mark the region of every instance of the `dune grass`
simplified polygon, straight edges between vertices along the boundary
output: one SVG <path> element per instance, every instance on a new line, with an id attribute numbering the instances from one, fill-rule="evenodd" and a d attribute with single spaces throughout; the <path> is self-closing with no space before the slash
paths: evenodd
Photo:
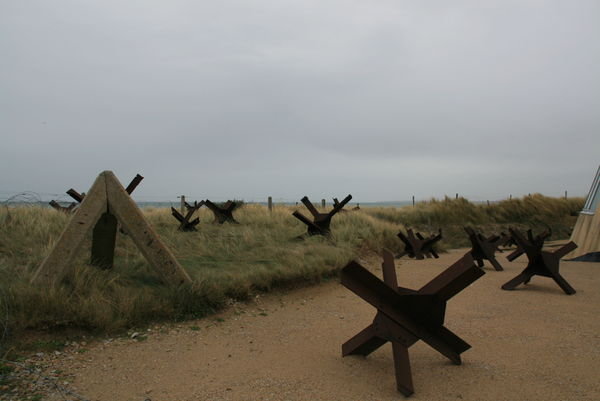
<path id="1" fill-rule="evenodd" d="M 128 236 L 118 234 L 115 255 L 115 267 L 111 272 L 89 267 L 90 241 L 86 241 L 74 264 L 60 285 L 55 288 L 40 288 L 28 284 L 32 274 L 52 248 L 70 217 L 48 208 L 0 209 L 0 300 L 9 310 L 8 326 L 14 330 L 71 327 L 103 331 L 113 331 L 158 320 L 172 320 L 200 317 L 219 309 L 230 299 L 244 300 L 258 291 L 267 291 L 275 287 L 305 283 L 315 283 L 332 276 L 349 261 L 365 251 L 394 245 L 398 226 L 363 214 L 339 214 L 332 223 L 332 238 L 312 237 L 300 241 L 297 237 L 305 232 L 304 225 L 292 217 L 289 207 L 276 207 L 272 213 L 262 206 L 247 205 L 236 211 L 236 218 L 241 224 L 212 225 L 212 216 L 208 210 L 201 210 L 199 214 L 202 222 L 197 232 L 184 233 L 177 230 L 177 224 L 167 209 L 144 209 L 145 216 L 193 279 L 193 285 L 174 289 L 164 285 L 139 252 Z"/>
<path id="2" fill-rule="evenodd" d="M 52 248 L 70 217 L 51 209 L 35 207 L 0 208 L 0 322 L 14 338 L 16 334 L 28 329 L 55 331 L 59 328 L 76 328 L 94 332 L 113 332 L 162 320 L 179 320 L 204 316 L 218 310 L 232 300 L 244 300 L 259 292 L 292 285 L 316 283 L 334 276 L 350 260 L 386 247 L 399 252 L 401 243 L 395 234 L 406 227 L 413 227 L 426 232 L 443 228 L 445 247 L 468 245 L 461 226 L 466 223 L 488 231 L 518 225 L 541 227 L 550 226 L 555 234 L 552 239 L 566 237 L 575 220 L 571 213 L 582 208 L 583 199 L 564 200 L 535 195 L 531 197 L 501 202 L 490 206 L 473 204 L 463 199 L 434 200 L 403 208 L 364 208 L 360 211 L 337 214 L 333 221 L 331 238 L 310 237 L 300 241 L 297 237 L 307 231 L 303 224 L 291 216 L 294 207 L 276 206 L 271 213 L 262 205 L 244 205 L 234 213 L 240 224 L 212 225 L 212 214 L 207 209 L 200 209 L 198 231 L 186 233 L 177 230 L 177 224 L 168 209 L 144 209 L 145 216 L 193 279 L 193 284 L 175 289 L 163 284 L 149 266 L 128 236 L 118 234 L 114 270 L 104 271 L 88 266 L 90 240 L 86 243 L 60 285 L 53 288 L 42 288 L 28 284 L 33 272 Z"/>
<path id="3" fill-rule="evenodd" d="M 559 239 L 568 238 L 576 220 L 576 215 L 583 206 L 584 198 L 571 198 L 567 199 L 547 197 L 539 194 L 535 194 L 521 198 L 501 201 L 488 205 L 484 203 L 476 204 L 462 198 L 446 198 L 442 200 L 433 199 L 429 201 L 416 203 L 415 207 L 410 206 L 401 208 L 380 208 L 364 209 L 367 213 L 379 219 L 396 224 L 400 224 L 427 232 L 435 232 L 438 228 L 442 228 L 444 232 L 444 246 L 451 248 L 470 246 L 469 241 L 463 230 L 464 225 L 470 225 L 487 234 L 496 234 L 502 231 L 508 232 L 508 227 L 516 227 L 522 229 L 532 228 L 537 233 L 549 228 L 552 230 L 552 239 Z"/>

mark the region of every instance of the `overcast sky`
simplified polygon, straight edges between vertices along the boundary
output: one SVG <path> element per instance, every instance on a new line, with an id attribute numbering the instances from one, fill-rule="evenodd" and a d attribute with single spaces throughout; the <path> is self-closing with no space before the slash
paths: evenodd
<path id="1" fill-rule="evenodd" d="M 170 200 L 183 193 L 192 198 L 264 200 L 268 196 L 293 201 L 305 195 L 317 199 L 353 195 L 358 202 L 437 197 L 458 193 L 474 200 L 498 199 L 530 193 L 586 195 L 600 160 L 600 1 L 499 0 L 479 1 L 222 0 L 218 1 L 0 0 L 0 199 L 25 189 L 45 194 L 61 193 L 71 187 L 85 192 L 101 170 L 113 170 L 125 186 L 137 172 L 146 177 L 133 196 L 139 200 Z"/>

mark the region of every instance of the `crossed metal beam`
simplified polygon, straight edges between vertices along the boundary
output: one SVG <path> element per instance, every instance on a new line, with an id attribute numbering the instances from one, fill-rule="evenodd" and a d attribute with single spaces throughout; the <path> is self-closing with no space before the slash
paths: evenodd
<path id="1" fill-rule="evenodd" d="M 495 253 L 497 249 L 497 242 L 499 237 L 495 235 L 485 238 L 482 234 L 477 232 L 472 227 L 464 227 L 465 231 L 468 235 L 472 245 L 472 248 L 470 252 L 480 268 L 484 266 L 483 260 L 488 260 L 497 272 L 504 270 L 495 257 Z"/>
<path id="2" fill-rule="evenodd" d="M 500 287 L 505 290 L 513 290 L 522 283 L 526 284 L 530 282 L 531 278 L 535 275 L 552 278 L 567 295 L 575 294 L 576 290 L 559 274 L 559 260 L 578 246 L 572 241 L 552 252 L 542 250 L 544 240 L 538 235 L 535 239 L 529 229 L 527 240 L 518 230 L 510 229 L 511 234 L 520 248 L 524 250 L 528 258 L 528 265 L 521 273 Z"/>
<path id="3" fill-rule="evenodd" d="M 516 243 L 511 235 L 504 232 L 501 232 L 499 238 L 497 242 L 497 249 L 500 253 L 501 252 L 503 251 L 499 248 L 502 247 L 507 248 L 512 246 L 516 246 Z"/>
<path id="4" fill-rule="evenodd" d="M 180 223 L 179 230 L 184 232 L 197 231 L 196 227 L 200 222 L 199 216 L 192 220 L 191 219 L 194 213 L 201 207 L 206 203 L 203 201 L 199 202 L 199 203 L 195 201 L 193 205 L 191 205 L 187 202 L 184 203 L 187 211 L 185 216 L 175 209 L 176 208 L 171 207 L 171 213 Z"/>
<path id="5" fill-rule="evenodd" d="M 442 239 L 442 230 L 440 229 L 437 235 L 433 234 L 426 238 L 419 232 L 415 234 L 412 229 L 408 229 L 405 236 L 401 231 L 397 235 L 405 245 L 404 251 L 397 255 L 398 258 L 407 255 L 412 258 L 420 260 L 424 259 L 425 257 L 430 258 L 433 256 L 435 258 L 439 258 L 439 256 L 433 248 L 434 244 Z"/>
<path id="6" fill-rule="evenodd" d="M 237 205 L 237 203 L 233 201 L 229 200 L 222 206 L 219 206 L 207 199 L 203 201 L 206 206 L 213 212 L 215 218 L 213 222 L 215 224 L 222 224 L 226 222 L 234 223 L 235 224 L 239 224 L 234 218 L 232 213 Z"/>
<path id="7" fill-rule="evenodd" d="M 341 283 L 346 287 L 377 309 L 377 313 L 372 323 L 342 345 L 342 356 L 357 354 L 365 356 L 371 353 L 389 341 L 392 343 L 397 389 L 407 397 L 414 392 L 408 348 L 420 339 L 458 365 L 462 364 L 460 354 L 471 346 L 444 326 L 446 304 L 448 300 L 485 274 L 483 270 L 476 267 L 470 254 L 465 255 L 455 263 L 417 291 L 398 286 L 393 254 L 384 249 L 382 266 L 384 280 L 382 281 L 354 260 L 341 270 Z"/>
<path id="8" fill-rule="evenodd" d="M 540 249 L 542 249 L 545 240 L 549 238 L 552 234 L 550 229 L 546 230 L 539 234 L 533 237 L 533 233 L 530 228 L 527 232 L 528 239 L 531 244 L 534 245 Z M 507 256 L 507 260 L 513 261 L 525 253 L 525 251 L 515 240 L 515 245 L 517 245 L 517 249 Z M 514 242 L 514 238 L 511 234 L 511 237 Z"/>
<path id="9" fill-rule="evenodd" d="M 51 200 L 49 203 L 50 206 L 55 209 L 61 212 L 69 214 L 69 213 L 73 212 L 73 211 L 78 204 L 76 202 L 72 202 L 68 205 L 70 206 L 65 207 L 61 205 L 57 202 L 55 200 Z"/>
<path id="10" fill-rule="evenodd" d="M 340 212 L 344 213 L 350 211 L 356 211 L 360 210 L 360 206 L 357 202 L 357 205 L 353 208 L 349 210 L 345 209 L 340 209 Z M 333 205 L 335 206 L 339 204 L 340 203 L 338 199 L 339 198 L 333 198 Z"/>
<path id="11" fill-rule="evenodd" d="M 336 214 L 341 211 L 344 206 L 353 198 L 350 194 L 340 202 L 336 202 L 332 210 L 327 213 L 321 213 L 316 209 L 307 196 L 305 196 L 300 200 L 303 203 L 313 216 L 313 221 L 310 220 L 298 211 L 293 211 L 293 216 L 308 226 L 308 235 L 323 235 L 325 236 L 330 234 L 330 225 L 332 217 Z"/>

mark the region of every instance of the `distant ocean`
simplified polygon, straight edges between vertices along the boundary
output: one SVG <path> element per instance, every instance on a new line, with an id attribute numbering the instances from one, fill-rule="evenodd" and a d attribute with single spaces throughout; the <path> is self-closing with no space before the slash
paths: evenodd
<path id="1" fill-rule="evenodd" d="M 355 207 L 356 205 L 360 205 L 360 207 L 399 207 L 411 205 L 412 201 L 394 201 L 372 202 L 349 202 L 347 207 Z M 5 199 L 0 201 L 0 205 L 4 204 L 12 206 L 33 206 L 50 207 L 47 201 L 15 199 L 9 200 Z M 136 204 L 142 208 L 160 208 L 179 207 L 179 201 L 167 202 L 160 202 L 140 201 Z M 273 205 L 284 205 L 288 206 L 301 205 L 301 202 L 278 202 L 274 201 Z M 267 202 L 257 202 L 245 201 L 245 204 L 257 204 L 267 206 Z M 63 206 L 68 206 L 72 201 L 60 201 L 59 199 L 58 203 Z M 331 207 L 333 202 L 327 202 L 327 206 Z"/>
<path id="2" fill-rule="evenodd" d="M 412 205 L 412 201 L 408 200 L 409 201 L 395 201 L 373 202 L 349 202 L 347 207 L 351 206 L 352 208 L 358 204 L 362 207 L 400 207 L 410 205 Z M 143 207 L 153 207 L 157 208 L 166 207 L 175 207 L 179 206 L 179 201 L 175 202 L 137 202 L 138 206 Z M 276 205 L 280 205 L 293 206 L 297 204 L 301 206 L 301 202 L 278 202 L 274 201 L 273 204 Z M 257 202 L 245 201 L 245 204 L 257 204 L 267 206 L 267 202 Z M 332 206 L 332 202 L 327 202 L 327 206 Z"/>

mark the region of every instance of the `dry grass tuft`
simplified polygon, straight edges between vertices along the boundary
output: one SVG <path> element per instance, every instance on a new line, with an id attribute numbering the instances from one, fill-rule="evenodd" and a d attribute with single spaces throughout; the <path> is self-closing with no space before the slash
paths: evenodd
<path id="1" fill-rule="evenodd" d="M 582 208 L 583 199 L 564 200 L 535 195 L 530 197 L 497 203 L 490 206 L 473 204 L 464 199 L 433 200 L 402 208 L 364 208 L 359 212 L 340 213 L 332 221 L 332 238 L 311 237 L 304 240 L 296 239 L 307 230 L 304 225 L 291 216 L 294 207 L 276 206 L 271 214 L 263 205 L 245 205 L 236 210 L 235 217 L 241 224 L 212 225 L 212 213 L 201 208 L 199 231 L 188 233 L 180 232 L 168 209 L 144 209 L 146 217 L 194 280 L 193 285 L 177 289 L 164 286 L 127 236 L 118 235 L 115 257 L 115 268 L 111 271 L 102 271 L 88 266 L 89 240 L 58 288 L 42 288 L 29 286 L 29 281 L 33 272 L 52 248 L 68 221 L 68 216 L 48 208 L 0 208 L 0 295 L 0 310 L 8 310 L 7 325 L 13 334 L 26 329 L 80 328 L 91 331 L 108 332 L 161 320 L 178 320 L 203 316 L 221 308 L 231 299 L 245 300 L 258 291 L 268 291 L 277 287 L 319 282 L 335 275 L 350 260 L 369 252 L 379 252 L 383 246 L 398 251 L 401 243 L 395 234 L 406 225 L 427 232 L 443 227 L 446 246 L 467 245 L 462 225 L 468 223 L 489 231 L 516 224 L 538 227 L 549 225 L 556 234 L 554 238 L 565 237 L 574 223 L 571 213 Z"/>

